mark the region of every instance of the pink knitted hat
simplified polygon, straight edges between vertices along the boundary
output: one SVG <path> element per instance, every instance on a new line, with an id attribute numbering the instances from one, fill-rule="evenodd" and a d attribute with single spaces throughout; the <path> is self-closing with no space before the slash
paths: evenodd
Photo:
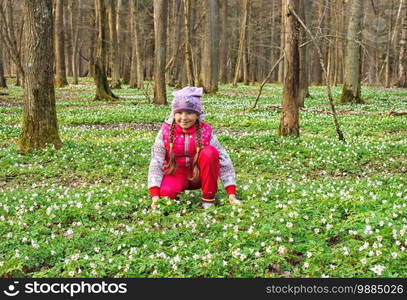
<path id="1" fill-rule="evenodd" d="M 172 104 L 172 113 L 173 115 L 178 112 L 185 110 L 187 110 L 195 112 L 199 115 L 203 114 L 200 98 L 203 94 L 203 88 L 191 87 L 187 86 L 180 90 L 174 91 L 173 94 L 174 98 Z"/>

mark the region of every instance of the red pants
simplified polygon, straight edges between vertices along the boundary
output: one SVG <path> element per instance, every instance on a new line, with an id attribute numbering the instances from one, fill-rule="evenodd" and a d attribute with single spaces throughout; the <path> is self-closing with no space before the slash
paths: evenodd
<path id="1" fill-rule="evenodd" d="M 202 197 L 209 199 L 214 198 L 217 192 L 217 183 L 220 172 L 219 153 L 215 147 L 208 145 L 203 148 L 200 152 L 197 163 L 200 171 L 199 176 L 199 180 L 195 182 L 188 180 L 188 177 L 192 177 L 193 170 L 189 168 L 181 168 L 177 167 L 175 171 L 172 175 L 164 175 L 160 188 L 160 197 L 168 197 L 172 199 L 178 198 L 176 196 L 185 190 L 192 190 L 202 188 Z"/>

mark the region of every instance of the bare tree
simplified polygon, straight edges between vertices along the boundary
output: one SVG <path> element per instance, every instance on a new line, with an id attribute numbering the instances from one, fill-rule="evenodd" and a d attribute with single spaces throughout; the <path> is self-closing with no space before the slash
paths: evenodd
<path id="1" fill-rule="evenodd" d="M 73 83 L 78 85 L 78 78 L 79 74 L 78 65 L 78 53 L 79 49 L 78 45 L 79 35 L 79 24 L 81 20 L 81 0 L 69 0 L 68 5 L 68 9 L 70 13 L 70 23 L 72 35 L 71 36 L 72 42 L 71 40 L 72 46 L 72 63 Z"/>
<path id="2" fill-rule="evenodd" d="M 247 30 L 249 18 L 250 2 L 250 0 L 243 0 L 243 15 L 241 23 L 240 32 L 239 47 L 237 60 L 236 65 L 234 78 L 233 82 L 233 86 L 236 87 L 239 76 L 239 74 L 241 70 L 241 65 L 243 60 L 244 54 L 244 52 L 247 52 Z"/>
<path id="3" fill-rule="evenodd" d="M 3 57 L 3 52 L 2 43 L 0 39 L 0 88 L 7 88 L 7 85 L 6 80 L 4 76 Z"/>
<path id="4" fill-rule="evenodd" d="M 348 25 L 347 42 L 345 61 L 345 75 L 343 88 L 341 98 L 341 103 L 351 102 L 358 103 L 362 103 L 361 94 L 361 37 L 363 25 L 362 23 L 363 11 L 363 0 L 352 0 L 350 3 L 350 17 Z"/>
<path id="5" fill-rule="evenodd" d="M 153 102 L 157 104 L 167 104 L 165 75 L 166 55 L 167 24 L 168 8 L 168 0 L 154 0 L 154 21 L 155 43 L 155 52 L 154 75 L 154 98 Z"/>
<path id="6" fill-rule="evenodd" d="M 143 89 L 144 83 L 144 69 L 142 57 L 142 46 L 141 48 L 143 34 L 141 30 L 140 24 L 140 14 L 139 0 L 131 0 L 130 5 L 131 20 L 132 50 L 131 75 L 130 73 L 130 87 L 141 89 Z"/>
<path id="7" fill-rule="evenodd" d="M 286 5 L 286 0 L 280 0 L 281 2 L 281 6 L 280 4 L 281 10 L 281 16 L 280 21 L 281 19 L 280 32 L 280 56 L 283 56 L 283 59 L 280 61 L 278 71 L 278 82 L 282 83 L 284 82 L 285 74 L 285 69 L 286 65 L 284 57 L 285 41 L 286 23 L 285 25 L 286 18 L 286 14 L 285 10 L 287 6 Z"/>
<path id="8" fill-rule="evenodd" d="M 222 83 L 226 83 L 227 81 L 227 70 L 228 48 L 228 30 L 227 32 L 228 26 L 228 0 L 224 0 L 220 1 L 221 24 L 220 29 L 221 27 L 220 34 L 220 55 L 219 59 L 220 71 L 219 76 L 221 84 Z"/>
<path id="9" fill-rule="evenodd" d="M 35 149 L 40 149 L 44 147 L 48 144 L 52 144 L 58 150 L 61 146 L 61 142 L 58 131 L 55 102 L 54 78 L 53 69 L 54 60 L 53 31 L 52 0 L 24 0 L 25 34 L 25 48 L 24 63 L 25 81 L 24 88 L 25 92 L 24 105 L 24 116 L 21 135 L 20 134 L 19 144 L 21 152 L 26 153 Z"/>
<path id="10" fill-rule="evenodd" d="M 302 44 L 300 48 L 300 63 L 299 86 L 300 84 L 299 90 L 299 94 L 298 99 L 300 107 L 304 107 L 304 102 L 305 98 L 309 96 L 309 61 L 310 59 L 309 52 L 310 54 L 309 47 L 307 44 L 307 35 L 305 29 L 301 27 L 300 30 L 300 43 Z M 310 21 L 310 16 L 312 9 L 312 0 L 300 0 L 300 17 L 304 20 L 307 27 Z"/>
<path id="11" fill-rule="evenodd" d="M 23 83 L 24 81 L 24 72 L 22 62 L 21 49 L 18 44 L 15 33 L 14 25 L 13 8 L 13 4 L 14 4 L 12 0 L 5 0 L 4 3 L 0 1 L 0 37 L 1 41 L 6 47 L 8 55 L 14 63 L 17 69 L 17 78 L 19 79 L 19 74 L 21 77 Z M 19 80 L 17 80 L 16 86 L 18 84 Z"/>
<path id="12" fill-rule="evenodd" d="M 121 88 L 120 77 L 120 58 L 118 54 L 118 41 L 116 23 L 117 19 L 116 6 L 115 0 L 109 0 L 109 11 L 108 15 L 109 19 L 110 48 L 110 58 L 112 74 L 111 85 L 112 88 Z"/>
<path id="13" fill-rule="evenodd" d="M 105 66 L 106 58 L 106 33 L 104 27 L 106 23 L 106 0 L 97 0 L 97 13 L 98 35 L 96 56 L 94 66 L 94 79 L 96 86 L 96 91 L 95 100 L 116 100 L 118 97 L 114 95 L 110 88 L 108 84 L 106 72 L 106 64 Z"/>
<path id="14" fill-rule="evenodd" d="M 404 14 L 403 18 L 402 25 L 401 37 L 399 42 L 400 48 L 399 56 L 398 75 L 398 86 L 407 88 L 407 4 L 405 4 L 404 10 Z"/>
<path id="15" fill-rule="evenodd" d="M 279 136 L 299 136 L 299 109 L 298 105 L 299 85 L 299 48 L 298 50 L 299 42 L 299 25 L 297 20 L 291 12 L 291 10 L 298 11 L 299 9 L 299 2 L 296 0 L 286 0 L 285 5 L 286 5 L 285 12 L 286 12 L 285 19 L 286 30 L 285 35 L 285 54 L 286 68 L 284 84 L 282 107 L 282 113 L 280 121 L 280 125 L 278 131 Z"/>
<path id="16" fill-rule="evenodd" d="M 219 0 L 205 0 L 206 16 L 204 39 L 203 55 L 202 60 L 202 69 L 201 71 L 204 91 L 209 94 L 214 93 L 218 90 L 219 66 Z"/>
<path id="17" fill-rule="evenodd" d="M 55 66 L 56 72 L 55 85 L 57 88 L 62 87 L 68 85 L 68 82 L 66 77 L 65 58 L 64 35 L 63 17 L 64 15 L 64 0 L 55 0 L 56 7 L 55 10 Z"/>
<path id="18" fill-rule="evenodd" d="M 191 32 L 190 20 L 191 16 L 191 0 L 183 0 L 184 10 L 184 24 L 185 46 L 184 54 L 185 53 L 184 57 L 185 63 L 185 69 L 187 80 L 189 86 L 193 86 L 194 84 L 194 79 L 193 66 L 191 48 L 191 36 L 190 38 Z"/>

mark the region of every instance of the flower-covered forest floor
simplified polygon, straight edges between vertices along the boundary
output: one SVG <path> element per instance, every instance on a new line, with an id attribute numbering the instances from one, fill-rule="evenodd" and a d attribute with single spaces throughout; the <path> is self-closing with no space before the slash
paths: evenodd
<path id="1" fill-rule="evenodd" d="M 311 93 L 300 116 L 301 137 L 297 138 L 281 138 L 276 135 L 280 119 L 281 85 L 266 85 L 256 109 L 251 108 L 259 86 L 238 86 L 222 85 L 216 96 L 204 95 L 203 102 L 207 122 L 212 125 L 222 145 L 228 152 L 236 168 L 238 198 L 244 202 L 242 207 L 232 207 L 220 182 L 217 206 L 204 211 L 199 208 L 199 191 L 188 191 L 177 201 L 160 199 L 158 213 L 151 212 L 147 183 L 147 173 L 151 147 L 161 123 L 170 111 L 170 107 L 150 104 L 143 91 L 123 87 L 113 91 L 121 98 L 115 102 L 93 101 L 94 87 L 91 79 L 82 79 L 80 83 L 56 90 L 58 124 L 63 146 L 58 152 L 51 147 L 42 151 L 20 156 L 16 144 L 20 132 L 23 112 L 23 90 L 9 82 L 8 96 L 0 96 L 0 277 L 377 277 L 407 277 L 407 116 L 390 116 L 387 112 L 407 110 L 407 90 L 363 87 L 362 94 L 366 105 L 337 105 L 339 122 L 348 143 L 338 140 L 329 110 L 325 87 L 311 87 Z M 335 99 L 339 99 L 341 90 L 340 85 L 333 90 Z M 170 103 L 172 99 L 170 87 L 167 95 Z"/>

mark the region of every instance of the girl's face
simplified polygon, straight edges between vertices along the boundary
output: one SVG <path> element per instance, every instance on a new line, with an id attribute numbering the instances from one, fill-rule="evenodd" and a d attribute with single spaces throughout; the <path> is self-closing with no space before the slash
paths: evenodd
<path id="1" fill-rule="evenodd" d="M 195 112 L 184 110 L 185 111 L 181 111 L 174 114 L 174 119 L 176 124 L 178 124 L 181 128 L 186 129 L 187 129 L 194 125 L 198 119 L 200 117 Z"/>

